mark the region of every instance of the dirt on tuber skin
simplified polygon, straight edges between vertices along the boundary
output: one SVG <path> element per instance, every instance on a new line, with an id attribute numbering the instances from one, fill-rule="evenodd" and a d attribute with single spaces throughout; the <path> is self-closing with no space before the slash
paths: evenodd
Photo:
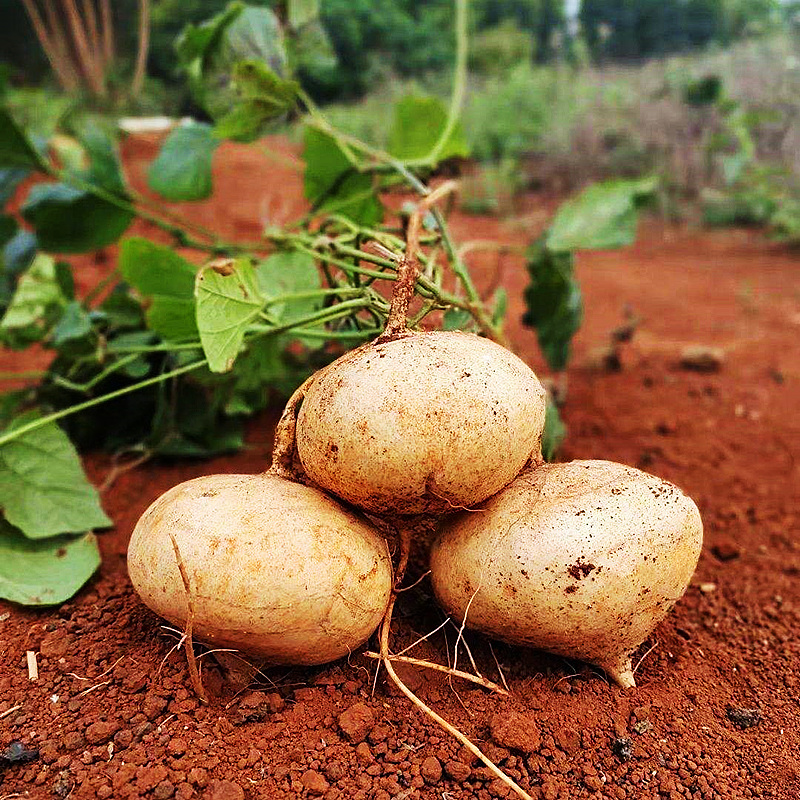
<path id="1" fill-rule="evenodd" d="M 308 382 L 297 419 L 296 448 L 305 473 L 314 483 L 359 507 L 377 514 L 441 513 L 478 504 L 507 485 L 529 462 L 540 460 L 546 395 L 535 374 L 520 358 L 493 341 L 463 332 L 432 331 L 419 333 L 404 332 L 388 340 L 371 343 L 340 358 Z"/>
<path id="2" fill-rule="evenodd" d="M 512 644 L 525 645 L 600 665 L 621 687 L 635 687 L 631 656 L 684 593 L 695 569 L 702 544 L 702 523 L 695 503 L 674 485 L 630 467 L 606 461 L 575 461 L 564 464 L 546 464 L 527 471 L 481 507 L 483 511 L 460 514 L 443 521 L 430 553 L 431 578 L 436 596 L 444 609 L 471 628 Z"/>
<path id="3" fill-rule="evenodd" d="M 320 491 L 268 473 L 261 475 L 214 475 L 193 479 L 170 489 L 149 507 L 135 527 L 128 550 L 128 566 L 132 583 L 146 606 L 182 629 L 186 625 L 192 600 L 194 638 L 215 647 L 230 647 L 270 663 L 312 665 L 325 663 L 347 655 L 366 641 L 378 627 L 388 603 L 392 585 L 392 566 L 386 543 L 373 526 Z M 183 562 L 191 596 L 187 592 L 178 567 L 177 552 Z"/>

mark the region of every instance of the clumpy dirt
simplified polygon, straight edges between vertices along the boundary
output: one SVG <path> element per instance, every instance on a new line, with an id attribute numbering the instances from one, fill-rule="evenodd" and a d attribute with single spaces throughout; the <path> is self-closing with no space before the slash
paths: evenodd
<path id="1" fill-rule="evenodd" d="M 492 696 L 478 687 L 405 666 L 401 674 L 419 695 L 472 738 L 537 800 L 584 798 L 680 800 L 800 797 L 800 552 L 797 456 L 800 451 L 800 257 L 745 231 L 700 232 L 649 219 L 636 246 L 623 252 L 581 255 L 578 270 L 586 301 L 586 319 L 576 343 L 564 415 L 570 432 L 560 458 L 607 458 L 638 466 L 680 485 L 699 503 L 707 535 L 695 578 L 685 596 L 639 651 L 636 690 L 623 691 L 587 664 L 466 636 L 474 659 L 488 679 L 509 681 L 511 697 Z M 260 471 L 268 462 L 277 409 L 252 421 L 245 452 L 207 462 L 158 462 L 121 474 L 103 499 L 116 528 L 100 536 L 103 560 L 99 573 L 74 599 L 57 609 L 31 610 L 0 603 L 0 798 L 127 798 L 233 800 L 294 797 L 464 800 L 508 797 L 508 790 L 450 738 L 394 691 L 363 654 L 322 668 L 273 668 L 255 685 L 244 688 L 227 681 L 209 655 L 200 659 L 211 704 L 200 706 L 190 689 L 184 657 L 176 650 L 178 636 L 138 602 L 127 578 L 124 553 L 132 528 L 151 500 L 179 481 L 210 472 Z M 181 210 L 227 234 L 256 237 L 262 224 L 302 209 L 298 177 L 288 166 L 227 145 L 215 155 L 219 192 L 216 200 Z M 523 215 L 510 222 L 454 215 L 456 237 L 524 244 L 540 226 L 552 202 L 527 197 Z M 536 368 L 542 368 L 533 333 L 519 324 L 525 280 L 522 258 L 506 254 L 499 277 L 510 296 L 508 331 L 514 348 Z M 441 623 L 426 580 L 402 597 L 393 636 L 396 650 Z M 598 368 L 595 353 L 628 310 L 642 319 L 631 341 L 623 346 L 615 373 Z M 725 360 L 700 372 L 679 366 L 685 345 L 722 347 Z M 414 650 L 415 656 L 448 662 L 457 634 L 447 627 Z M 137 184 L 156 144 L 138 139 L 125 144 L 126 164 Z M 467 256 L 482 287 L 497 282 L 497 255 L 477 250 Z M 112 467 L 110 456 L 95 454 L 85 460 L 91 479 L 100 485 Z M 108 266 L 88 258 L 76 259 L 81 285 L 90 285 Z M 37 652 L 39 679 L 29 681 L 25 651 Z"/>

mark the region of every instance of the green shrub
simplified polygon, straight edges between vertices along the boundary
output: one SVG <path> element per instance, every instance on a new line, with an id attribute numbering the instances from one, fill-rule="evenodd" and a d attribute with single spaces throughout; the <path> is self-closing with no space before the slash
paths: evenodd
<path id="1" fill-rule="evenodd" d="M 470 53 L 470 64 L 473 70 L 484 75 L 503 75 L 516 65 L 531 62 L 534 54 L 534 40 L 531 34 L 518 29 L 513 20 L 505 20 L 498 25 L 481 32 L 473 37 Z"/>

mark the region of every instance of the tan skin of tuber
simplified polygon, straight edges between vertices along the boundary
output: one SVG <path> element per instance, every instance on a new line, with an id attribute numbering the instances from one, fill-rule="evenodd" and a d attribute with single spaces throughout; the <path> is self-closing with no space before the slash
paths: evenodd
<path id="1" fill-rule="evenodd" d="M 128 567 L 133 586 L 147 606 L 161 616 L 182 628 L 190 622 L 193 635 L 212 647 L 233 648 L 270 664 L 322 664 L 347 655 L 364 643 L 379 625 L 389 600 L 392 583 L 392 567 L 386 543 L 371 524 L 318 490 L 269 473 L 261 475 L 210 475 L 179 484 L 156 500 L 138 522 L 129 544 Z"/>
<path id="2" fill-rule="evenodd" d="M 437 598 L 446 611 L 476 630 L 512 644 L 529 646 L 594 663 L 624 688 L 636 686 L 630 658 L 687 589 L 702 547 L 702 524 L 697 506 L 674 485 L 635 469 L 608 461 L 576 461 L 565 464 L 546 464 L 526 472 L 481 507 L 481 513 L 460 514 L 443 521 L 431 551 L 431 579 Z"/>

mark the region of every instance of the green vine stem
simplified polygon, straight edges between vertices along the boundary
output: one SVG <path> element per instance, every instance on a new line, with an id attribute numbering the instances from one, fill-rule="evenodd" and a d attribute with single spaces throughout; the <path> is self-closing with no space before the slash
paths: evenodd
<path id="1" fill-rule="evenodd" d="M 193 371 L 208 364 L 205 358 L 199 361 L 175 369 L 106 394 L 49 414 L 32 421 L 6 431 L 0 435 L 0 447 L 25 434 L 43 427 L 66 417 L 94 407 L 106 402 Z"/>

